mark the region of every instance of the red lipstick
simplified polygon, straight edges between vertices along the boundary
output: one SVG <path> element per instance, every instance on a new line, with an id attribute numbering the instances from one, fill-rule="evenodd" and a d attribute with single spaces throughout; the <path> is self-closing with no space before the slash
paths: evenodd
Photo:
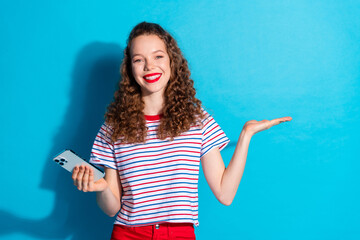
<path id="1" fill-rule="evenodd" d="M 145 75 L 144 74 L 143 79 L 148 83 L 153 83 L 158 81 L 162 75 L 161 73 L 153 73 Z"/>

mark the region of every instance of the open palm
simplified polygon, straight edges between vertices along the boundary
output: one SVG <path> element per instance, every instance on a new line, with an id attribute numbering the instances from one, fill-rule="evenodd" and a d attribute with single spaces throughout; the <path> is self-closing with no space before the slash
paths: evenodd
<path id="1" fill-rule="evenodd" d="M 261 131 L 271 128 L 271 127 L 279 124 L 285 122 L 290 121 L 293 119 L 290 117 L 281 117 L 283 118 L 278 118 L 271 120 L 264 120 L 260 121 L 252 120 L 246 122 L 243 128 L 246 132 L 248 132 L 252 135 L 253 135 Z"/>

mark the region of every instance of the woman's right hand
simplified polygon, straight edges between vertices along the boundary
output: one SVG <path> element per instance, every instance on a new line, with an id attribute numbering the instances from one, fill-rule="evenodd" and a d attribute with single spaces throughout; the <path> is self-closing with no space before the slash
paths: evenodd
<path id="1" fill-rule="evenodd" d="M 94 181 L 94 176 L 93 169 L 87 166 L 82 165 L 80 166 L 76 166 L 73 171 L 72 176 L 73 182 L 74 180 L 74 184 L 78 189 L 79 190 L 85 192 L 100 192 L 105 190 L 108 186 L 108 185 L 105 179 L 103 178 L 100 179 L 95 182 Z"/>

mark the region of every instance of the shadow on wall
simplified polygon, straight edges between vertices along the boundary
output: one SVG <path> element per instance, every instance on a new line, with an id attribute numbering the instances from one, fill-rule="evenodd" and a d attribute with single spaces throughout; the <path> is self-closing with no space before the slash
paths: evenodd
<path id="1" fill-rule="evenodd" d="M 87 45 L 78 54 L 73 71 L 69 105 L 61 126 L 53 141 L 53 146 L 45 162 L 41 187 L 54 192 L 54 209 L 47 217 L 42 219 L 20 218 L 0 209 L 0 235 L 19 233 L 42 239 L 70 239 L 74 240 L 91 239 L 109 239 L 111 234 L 114 219 L 107 216 L 97 207 L 95 193 L 83 193 L 77 190 L 72 181 L 71 174 L 57 166 L 51 160 L 54 156 L 65 148 L 72 149 L 85 159 L 89 159 L 92 144 L 99 129 L 104 120 L 103 116 L 116 88 L 117 83 L 120 77 L 119 70 L 123 54 L 123 50 L 119 45 L 96 42 Z"/>

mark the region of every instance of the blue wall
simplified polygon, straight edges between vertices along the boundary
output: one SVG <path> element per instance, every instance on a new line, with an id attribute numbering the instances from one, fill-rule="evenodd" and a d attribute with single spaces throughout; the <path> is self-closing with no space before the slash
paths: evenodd
<path id="1" fill-rule="evenodd" d="M 359 152 L 360 60 L 360 1 L 203 1 L 22 1 L 16 0 L 0 2 L 0 103 L 2 136 L 0 153 L 1 165 L 0 238 L 5 240 L 16 239 L 109 239 L 113 220 L 104 215 L 96 205 L 95 194 L 78 192 L 73 185 L 69 174 L 56 166 L 50 159 L 64 148 L 70 148 L 88 158 L 93 139 L 102 121 L 105 108 L 111 99 L 119 76 L 118 71 L 127 36 L 134 25 L 143 20 L 159 23 L 174 35 L 189 62 L 199 97 L 234 143 L 222 152 L 226 165 L 232 154 L 235 143 L 244 123 L 252 119 L 260 120 L 292 115 L 293 120 L 256 135 L 251 141 L 245 172 L 236 197 L 231 206 L 222 206 L 212 194 L 202 173 L 199 184 L 200 206 L 199 213 L 200 227 L 195 230 L 199 239 L 360 239 L 360 174 Z"/>

